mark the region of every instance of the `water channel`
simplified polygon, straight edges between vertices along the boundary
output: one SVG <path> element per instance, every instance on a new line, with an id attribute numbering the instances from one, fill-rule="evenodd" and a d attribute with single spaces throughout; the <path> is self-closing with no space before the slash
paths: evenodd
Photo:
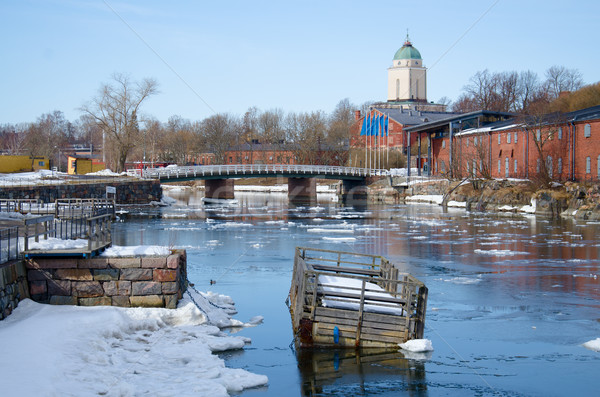
<path id="1" fill-rule="evenodd" d="M 269 376 L 269 387 L 244 391 L 241 396 L 410 396 L 486 395 L 532 396 L 597 395 L 600 385 L 600 353 L 586 349 L 581 344 L 600 337 L 600 224 L 567 219 L 555 220 L 523 215 L 467 212 L 461 209 L 443 211 L 441 207 L 426 205 L 343 205 L 332 200 L 332 195 L 319 195 L 319 203 L 309 206 L 290 206 L 284 193 L 235 193 L 239 203 L 228 207 L 205 207 L 201 202 L 202 193 L 178 190 L 166 193 L 178 201 L 174 206 L 151 211 L 144 207 L 115 225 L 113 240 L 118 245 L 154 244 L 185 248 L 188 254 L 188 276 L 198 289 L 226 294 L 234 299 L 239 312 L 236 318 L 245 321 L 256 315 L 264 315 L 264 324 L 240 332 L 253 340 L 244 350 L 221 354 L 227 365 Z M 400 352 L 316 351 L 296 352 L 291 348 L 292 334 L 290 318 L 285 302 L 292 274 L 294 247 L 303 246 L 383 255 L 427 284 L 429 292 L 425 337 L 433 342 L 434 351 L 428 354 L 404 354 Z"/>

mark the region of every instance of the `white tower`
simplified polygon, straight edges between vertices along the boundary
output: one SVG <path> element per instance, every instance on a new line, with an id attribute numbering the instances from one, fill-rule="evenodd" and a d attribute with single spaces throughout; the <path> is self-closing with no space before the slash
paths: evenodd
<path id="1" fill-rule="evenodd" d="M 412 46 L 407 33 L 406 40 L 404 44 L 395 54 L 393 61 L 392 67 L 388 68 L 388 102 L 401 102 L 405 101 L 416 102 L 427 102 L 426 83 L 426 69 L 423 65 L 422 59 L 418 50 Z"/>

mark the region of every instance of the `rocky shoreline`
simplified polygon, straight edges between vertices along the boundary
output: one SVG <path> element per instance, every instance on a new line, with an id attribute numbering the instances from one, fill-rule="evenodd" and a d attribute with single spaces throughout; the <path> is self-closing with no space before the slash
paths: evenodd
<path id="1" fill-rule="evenodd" d="M 576 219 L 593 221 L 600 220 L 600 184 L 567 182 L 563 184 L 555 184 L 548 188 L 536 188 L 531 182 L 522 180 L 485 180 L 463 181 L 436 180 L 412 185 L 406 189 L 393 188 L 387 180 L 383 179 L 369 186 L 369 200 L 373 202 L 380 202 L 389 204 L 422 202 L 426 202 L 451 207 L 459 207 L 474 211 L 492 211 L 534 214 L 554 218 L 565 216 L 572 217 Z"/>

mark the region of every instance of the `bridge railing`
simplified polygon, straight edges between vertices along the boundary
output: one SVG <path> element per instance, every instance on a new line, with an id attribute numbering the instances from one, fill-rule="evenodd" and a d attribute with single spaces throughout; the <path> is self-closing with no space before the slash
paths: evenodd
<path id="1" fill-rule="evenodd" d="M 232 165 L 183 166 L 158 168 L 138 169 L 131 169 L 126 171 L 128 175 L 141 178 L 164 179 L 175 178 L 217 176 L 238 175 L 293 174 L 302 174 L 332 176 L 353 176 L 366 177 L 380 175 L 387 175 L 388 171 L 380 169 L 318 165 L 297 165 L 275 164 L 236 164 Z"/>

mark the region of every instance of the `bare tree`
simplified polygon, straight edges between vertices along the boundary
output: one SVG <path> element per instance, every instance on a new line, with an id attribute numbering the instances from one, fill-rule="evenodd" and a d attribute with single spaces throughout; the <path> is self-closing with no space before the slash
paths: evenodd
<path id="1" fill-rule="evenodd" d="M 323 153 L 325 142 L 327 123 L 326 115 L 321 110 L 308 113 L 290 114 L 287 120 L 288 126 L 287 130 L 291 135 L 294 149 L 293 150 L 298 161 L 303 164 L 321 164 L 324 162 Z"/>
<path id="2" fill-rule="evenodd" d="M 145 79 L 140 82 L 134 82 L 125 74 L 114 74 L 112 84 L 103 84 L 100 89 L 98 95 L 92 99 L 90 103 L 84 104 L 80 110 L 92 117 L 110 139 L 116 155 L 115 171 L 120 172 L 125 168 L 125 163 L 130 152 L 136 145 L 139 135 L 139 129 L 138 120 L 140 107 L 144 101 L 152 95 L 156 94 L 158 85 L 154 79 Z"/>
<path id="3" fill-rule="evenodd" d="M 576 69 L 569 69 L 563 66 L 556 66 L 556 65 L 549 68 L 546 72 L 546 79 L 545 83 L 546 89 L 551 99 L 555 99 L 558 98 L 561 92 L 569 92 L 579 90 L 583 85 L 583 81 L 582 74 Z"/>
<path id="4" fill-rule="evenodd" d="M 202 134 L 208 147 L 214 154 L 216 164 L 225 164 L 226 160 L 226 154 L 230 146 L 235 143 L 238 136 L 241 130 L 241 123 L 232 115 L 225 113 L 223 114 L 217 114 L 204 119 L 201 124 Z"/>
<path id="5" fill-rule="evenodd" d="M 567 139 L 556 139 L 560 129 L 566 122 L 563 114 L 559 113 L 541 114 L 541 113 L 521 117 L 520 121 L 529 137 L 531 137 L 534 149 L 537 153 L 537 157 L 535 165 L 535 171 L 530 170 L 532 178 L 542 185 L 548 185 L 554 176 L 558 158 L 564 153 L 566 153 L 567 145 Z"/>

